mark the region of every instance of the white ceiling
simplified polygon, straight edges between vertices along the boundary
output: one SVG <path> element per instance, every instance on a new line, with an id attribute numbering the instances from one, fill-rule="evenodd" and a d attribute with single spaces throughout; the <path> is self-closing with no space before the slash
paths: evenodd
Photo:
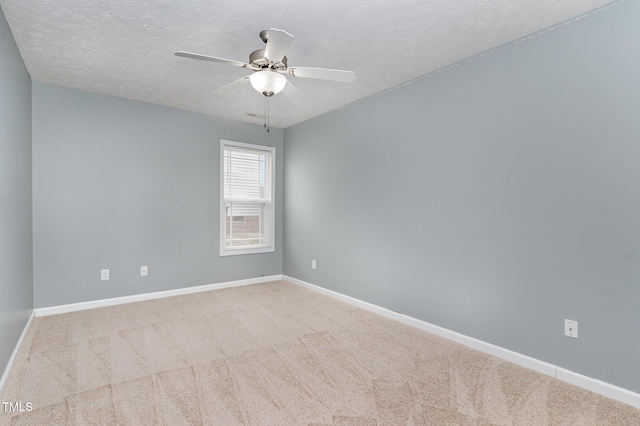
<path id="1" fill-rule="evenodd" d="M 287 54 L 289 65 L 354 70 L 358 78 L 350 84 L 289 77 L 307 97 L 305 104 L 295 106 L 281 94 L 271 98 L 271 126 L 284 128 L 398 85 L 463 59 L 580 15 L 611 2 L 607 0 L 372 0 L 366 1 L 320 0 L 309 2 L 298 0 L 100 0 L 0 0 L 3 9 L 27 68 L 33 80 L 138 100 L 258 124 L 263 120 L 246 114 L 263 114 L 264 97 L 248 85 L 224 96 L 213 96 L 215 90 L 247 74 L 249 70 L 216 63 L 176 57 L 172 52 L 182 50 L 247 62 L 249 53 L 264 46 L 258 35 L 262 29 L 279 28 L 293 34 L 295 39 Z"/>

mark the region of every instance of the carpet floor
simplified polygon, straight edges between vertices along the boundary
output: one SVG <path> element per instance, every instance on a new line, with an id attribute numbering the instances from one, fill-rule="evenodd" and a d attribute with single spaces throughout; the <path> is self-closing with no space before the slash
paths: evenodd
<path id="1" fill-rule="evenodd" d="M 287 282 L 279 281 L 36 318 L 19 352 L 1 400 L 31 404 L 32 411 L 0 412 L 0 425 L 10 425 L 366 425 L 640 425 L 640 410 L 341 302 Z"/>

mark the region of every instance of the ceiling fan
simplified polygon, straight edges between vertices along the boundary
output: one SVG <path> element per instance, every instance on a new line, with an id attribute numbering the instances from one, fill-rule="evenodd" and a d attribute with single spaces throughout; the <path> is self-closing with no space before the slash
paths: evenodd
<path id="1" fill-rule="evenodd" d="M 249 63 L 182 51 L 173 53 L 177 56 L 210 61 L 231 65 L 252 70 L 253 74 L 241 78 L 219 89 L 213 93 L 220 94 L 240 86 L 249 81 L 253 88 L 268 98 L 286 89 L 283 93 L 294 103 L 299 103 L 305 98 L 292 83 L 287 81 L 284 74 L 294 77 L 317 79 L 348 83 L 352 82 L 356 77 L 353 71 L 303 67 L 289 67 L 285 53 L 295 38 L 284 30 L 272 29 L 260 31 L 260 37 L 266 44 L 266 48 L 253 51 L 249 56 Z"/>

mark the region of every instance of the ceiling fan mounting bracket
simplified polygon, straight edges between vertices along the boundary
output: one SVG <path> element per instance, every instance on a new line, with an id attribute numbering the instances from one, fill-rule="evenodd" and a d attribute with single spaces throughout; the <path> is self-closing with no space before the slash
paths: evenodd
<path id="1" fill-rule="evenodd" d="M 267 43 L 269 36 L 269 30 L 264 30 L 259 33 L 259 35 L 260 37 L 264 43 Z"/>

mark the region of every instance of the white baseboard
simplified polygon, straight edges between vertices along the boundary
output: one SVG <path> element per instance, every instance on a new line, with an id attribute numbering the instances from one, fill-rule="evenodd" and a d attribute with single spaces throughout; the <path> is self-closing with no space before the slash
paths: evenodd
<path id="1" fill-rule="evenodd" d="M 135 295 L 112 298 L 57 306 L 40 308 L 33 309 L 36 317 L 66 313 L 84 310 L 130 303 L 175 296 L 233 287 L 243 286 L 273 281 L 281 280 L 283 275 L 272 275 L 248 279 L 183 288 Z"/>
<path id="2" fill-rule="evenodd" d="M 0 380 L 0 395 L 2 395 L 7 380 L 16 358 L 18 352 L 24 340 L 30 329 L 34 316 L 34 311 L 32 310 L 25 326 L 16 345 L 12 354 L 6 366 L 3 374 Z"/>
<path id="3" fill-rule="evenodd" d="M 336 299 L 362 308 L 383 316 L 456 342 L 466 346 L 547 375 L 615 400 L 619 401 L 640 409 L 640 394 L 605 382 L 582 375 L 560 367 L 516 352 L 473 338 L 382 307 L 327 289 L 318 286 L 283 274 L 282 279 Z"/>
<path id="4" fill-rule="evenodd" d="M 561 367 L 557 367 L 556 378 L 563 381 L 604 396 L 632 406 L 640 409 L 640 394 L 631 391 L 590 377 L 579 374 Z"/>

